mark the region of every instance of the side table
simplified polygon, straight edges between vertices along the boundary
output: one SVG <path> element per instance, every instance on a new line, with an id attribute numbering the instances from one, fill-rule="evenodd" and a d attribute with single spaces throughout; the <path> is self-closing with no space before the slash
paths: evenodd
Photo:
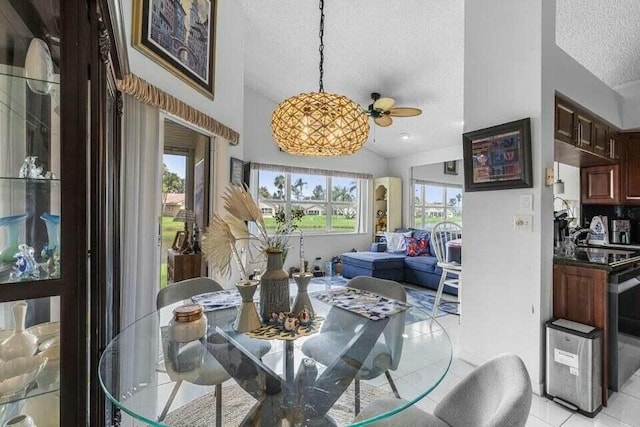
<path id="1" fill-rule="evenodd" d="M 194 254 L 183 254 L 179 251 L 168 249 L 167 260 L 167 279 L 168 283 L 173 283 L 188 279 L 202 276 L 202 253 Z"/>

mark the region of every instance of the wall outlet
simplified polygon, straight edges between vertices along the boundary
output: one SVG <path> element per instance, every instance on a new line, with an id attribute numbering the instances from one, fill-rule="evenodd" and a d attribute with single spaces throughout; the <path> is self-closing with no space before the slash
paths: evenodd
<path id="1" fill-rule="evenodd" d="M 514 215 L 514 231 L 518 232 L 519 231 L 524 231 L 533 232 L 533 215 Z"/>

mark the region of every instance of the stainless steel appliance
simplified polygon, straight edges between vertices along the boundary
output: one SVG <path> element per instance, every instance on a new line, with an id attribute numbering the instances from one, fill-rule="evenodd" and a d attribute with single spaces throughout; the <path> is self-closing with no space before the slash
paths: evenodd
<path id="1" fill-rule="evenodd" d="M 546 346 L 547 350 L 546 365 L 546 387 L 545 392 L 548 397 L 569 408 L 591 417 L 595 416 L 601 408 L 602 398 L 602 329 L 562 319 L 546 321 Z"/>
<path id="2" fill-rule="evenodd" d="M 616 219 L 611 221 L 611 242 L 613 243 L 630 244 L 630 220 L 624 220 Z"/>

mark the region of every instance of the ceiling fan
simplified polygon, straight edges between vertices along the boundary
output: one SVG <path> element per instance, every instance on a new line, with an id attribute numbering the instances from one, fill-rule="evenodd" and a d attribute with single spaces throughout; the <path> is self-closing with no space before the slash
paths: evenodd
<path id="1" fill-rule="evenodd" d="M 375 124 L 381 127 L 389 127 L 393 122 L 392 117 L 411 117 L 419 115 L 423 112 L 420 109 L 412 107 L 394 107 L 395 101 L 393 98 L 383 97 L 378 93 L 373 92 L 371 96 L 373 103 L 369 105 L 366 113 L 374 119 Z"/>

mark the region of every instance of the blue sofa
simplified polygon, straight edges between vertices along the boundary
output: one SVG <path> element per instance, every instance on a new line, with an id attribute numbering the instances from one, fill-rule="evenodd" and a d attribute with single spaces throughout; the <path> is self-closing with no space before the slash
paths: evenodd
<path id="1" fill-rule="evenodd" d="M 412 231 L 414 238 L 426 237 L 429 241 L 429 247 L 428 254 L 424 256 L 411 257 L 403 253 L 394 253 L 384 252 L 387 245 L 373 244 L 372 251 L 362 252 L 350 252 L 342 254 L 342 275 L 346 278 L 352 278 L 358 276 L 368 276 L 392 280 L 400 282 L 405 282 L 432 289 L 437 290 L 443 269 L 437 266 L 437 260 L 431 244 L 429 232 L 422 230 L 409 230 L 403 229 L 396 232 Z M 450 294 L 457 295 L 457 289 L 445 285 L 444 291 Z M 373 250 L 383 250 L 378 252 Z"/>

